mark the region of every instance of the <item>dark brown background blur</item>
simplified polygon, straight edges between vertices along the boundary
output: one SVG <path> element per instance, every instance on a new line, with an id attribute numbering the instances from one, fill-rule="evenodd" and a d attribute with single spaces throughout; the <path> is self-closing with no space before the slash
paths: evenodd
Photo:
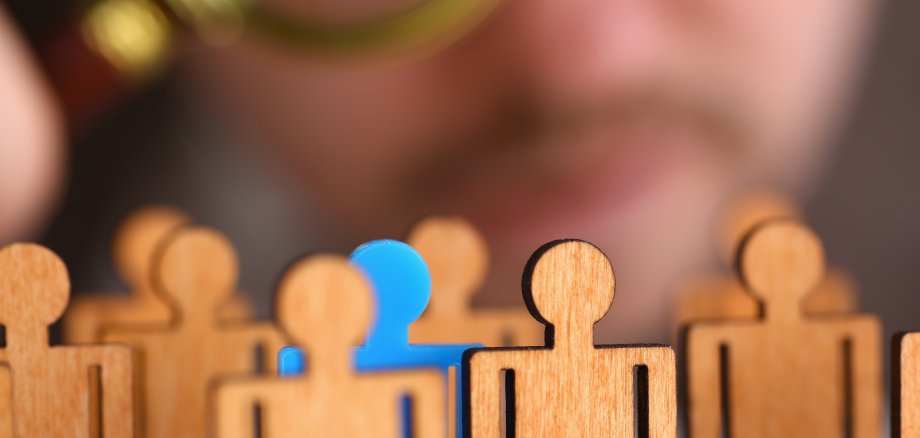
<path id="1" fill-rule="evenodd" d="M 863 309 L 881 315 L 887 333 L 920 328 L 920 184 L 920 64 L 920 2 L 909 0 L 890 0 L 883 10 L 866 68 L 863 85 L 858 94 L 848 124 L 839 135 L 840 148 L 825 179 L 807 206 L 808 217 L 825 240 L 829 260 L 850 270 L 859 280 Z"/>
<path id="2" fill-rule="evenodd" d="M 115 289 L 118 283 L 107 263 L 108 240 L 116 221 L 132 207 L 152 202 L 168 202 L 186 210 L 194 217 L 227 233 L 241 251 L 242 287 L 249 291 L 270 291 L 281 267 L 305 248 L 345 250 L 350 248 L 324 248 L 316 242 L 309 224 L 295 222 L 279 200 L 262 195 L 271 191 L 258 189 L 265 176 L 240 164 L 250 159 L 241 148 L 182 96 L 187 91 L 175 73 L 168 73 L 114 113 L 107 115 L 91 130 L 78 134 L 72 149 L 72 168 L 66 198 L 42 241 L 61 253 L 73 272 L 75 290 Z M 882 315 L 886 332 L 920 328 L 920 147 L 920 18 L 920 3 L 915 0 L 888 0 L 884 6 L 853 109 L 838 139 L 839 147 L 825 179 L 806 206 L 809 219 L 825 239 L 831 263 L 845 267 L 858 278 L 864 310 Z M 14 0 L 7 5 L 34 44 L 68 14 L 60 1 Z M 213 174 L 203 175 L 204 168 L 222 170 Z M 262 302 L 262 313 L 268 311 L 267 300 Z"/>

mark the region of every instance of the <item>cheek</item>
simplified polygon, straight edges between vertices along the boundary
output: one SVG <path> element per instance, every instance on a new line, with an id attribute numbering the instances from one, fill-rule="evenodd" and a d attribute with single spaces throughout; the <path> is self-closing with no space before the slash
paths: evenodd
<path id="1" fill-rule="evenodd" d="M 409 62 L 398 64 L 364 64 L 332 63 L 323 59 L 312 59 L 273 52 L 255 43 L 227 49 L 210 49 L 206 56 L 198 57 L 191 71 L 197 86 L 205 89 L 205 97 L 233 120 L 232 126 L 242 126 L 256 134 L 264 148 L 284 166 L 324 192 L 333 193 L 350 187 L 355 192 L 378 193 L 385 189 L 388 179 L 427 144 L 424 140 L 437 130 L 446 117 L 442 111 L 449 106 L 443 100 L 435 64 L 427 62 Z"/>
<path id="2" fill-rule="evenodd" d="M 753 161 L 768 173 L 795 180 L 812 169 L 821 155 L 830 126 L 839 117 L 856 66 L 855 57 L 859 54 L 869 9 L 869 0 L 846 2 L 831 0 L 798 1 L 778 0 L 770 2 L 723 2 L 727 29 L 731 29 L 737 77 L 743 83 L 756 137 L 752 146 Z"/>

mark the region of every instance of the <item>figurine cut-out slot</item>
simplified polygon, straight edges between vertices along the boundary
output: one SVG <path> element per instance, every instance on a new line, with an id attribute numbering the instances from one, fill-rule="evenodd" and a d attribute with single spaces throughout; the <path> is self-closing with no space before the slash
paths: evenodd
<path id="1" fill-rule="evenodd" d="M 428 303 L 431 291 L 431 279 L 427 266 L 419 253 L 405 243 L 389 240 L 380 240 L 368 243 L 355 250 L 350 257 L 351 263 L 362 271 L 370 280 L 376 304 L 372 325 L 362 346 L 354 351 L 357 369 L 362 372 L 369 371 L 422 368 L 436 368 L 442 371 L 448 380 L 448 419 L 451 429 L 460 433 L 460 384 L 457 371 L 461 366 L 463 352 L 470 348 L 481 347 L 481 344 L 409 344 L 409 325 L 421 315 Z M 305 364 L 303 353 L 293 346 L 280 351 L 279 372 L 284 375 L 298 375 L 304 372 Z"/>
<path id="2" fill-rule="evenodd" d="M 218 438 L 251 438 L 258 423 L 261 438 L 283 438 L 301 436 L 352 438 L 365 437 L 396 438 L 404 436 L 425 437 L 444 437 L 447 433 L 445 384 L 442 373 L 436 370 L 357 372 L 352 357 L 353 346 L 360 344 L 372 313 L 370 286 L 358 270 L 350 266 L 344 258 L 332 256 L 316 256 L 301 261 L 288 271 L 279 287 L 277 313 L 290 338 L 309 354 L 309 368 L 304 376 L 226 381 L 219 385 L 216 394 L 216 422 Z M 260 417 L 257 423 L 251 407 L 258 404 Z M 412 420 L 405 431 L 403 419 L 407 415 Z M 401 410 L 408 405 L 412 411 L 411 416 Z M 411 403 L 403 403 L 404 396 L 411 397 Z"/>
<path id="3" fill-rule="evenodd" d="M 283 334 L 270 322 L 222 321 L 215 310 L 232 297 L 235 290 L 238 266 L 235 253 L 225 238 L 215 231 L 202 227 L 183 227 L 170 234 L 152 263 L 158 292 L 172 304 L 174 315 L 165 322 L 142 325 L 109 326 L 104 328 L 104 339 L 110 342 L 122 342 L 134 347 L 138 364 L 138 386 L 142 401 L 137 412 L 146 438 L 202 437 L 206 432 L 206 406 L 207 388 L 215 378 L 229 374 L 252 374 L 257 370 L 260 359 L 268 370 L 275 370 L 275 352 L 285 344 Z M 258 350 L 264 352 L 260 358 L 255 357 Z"/>
<path id="4" fill-rule="evenodd" d="M 747 291 L 738 279 L 727 271 L 698 276 L 684 283 L 677 297 L 675 319 L 677 328 L 695 321 L 734 319 L 751 319 L 759 317 L 761 309 L 759 301 Z M 740 241 L 757 224 L 773 219 L 797 219 L 801 217 L 801 213 L 793 200 L 779 193 L 771 191 L 753 191 L 744 194 L 733 201 L 725 211 L 718 231 L 719 255 L 726 267 L 730 265 Z M 841 269 L 830 269 L 820 283 L 803 301 L 803 312 L 807 315 L 826 315 L 851 313 L 859 309 L 855 281 Z"/>
<path id="5" fill-rule="evenodd" d="M 524 275 L 524 297 L 531 313 L 549 329 L 546 347 L 515 347 L 474 349 L 465 354 L 465 420 L 467 436 L 477 437 L 533 436 L 608 437 L 677 437 L 676 370 L 674 352 L 666 345 L 594 345 L 592 326 L 606 314 L 614 298 L 615 279 L 609 260 L 600 250 L 587 242 L 570 240 L 552 242 L 540 248 L 528 263 Z"/>
<path id="6" fill-rule="evenodd" d="M 112 257 L 115 268 L 124 282 L 128 285 L 129 293 L 88 294 L 75 296 L 63 319 L 63 332 L 65 341 L 69 343 L 91 343 L 102 341 L 102 326 L 116 324 L 143 324 L 168 322 L 173 316 L 168 303 L 153 291 L 151 265 L 156 250 L 170 232 L 189 222 L 185 214 L 173 208 L 164 206 L 149 206 L 134 211 L 119 225 L 113 240 Z M 244 296 L 237 294 L 219 310 L 224 318 L 245 319 L 253 312 Z"/>
<path id="7" fill-rule="evenodd" d="M 808 228 L 793 220 L 772 220 L 757 226 L 744 240 L 739 252 L 738 269 L 747 290 L 762 301 L 764 316 L 759 319 L 697 323 L 690 325 L 685 334 L 684 364 L 687 374 L 688 437 L 697 438 L 728 436 L 747 437 L 878 437 L 881 425 L 880 324 L 875 317 L 862 315 L 804 316 L 800 303 L 824 278 L 824 256 L 820 241 Z"/>
<path id="8" fill-rule="evenodd" d="M 0 396 L 6 404 L 0 410 L 0 432 L 6 436 L 25 437 L 108 437 L 129 438 L 133 436 L 131 351 L 123 346 L 110 345 L 49 346 L 48 327 L 58 319 L 66 308 L 70 292 L 70 284 L 66 267 L 54 253 L 38 245 L 30 244 L 14 244 L 0 250 L 0 321 L 6 329 L 7 346 L 0 351 Z"/>

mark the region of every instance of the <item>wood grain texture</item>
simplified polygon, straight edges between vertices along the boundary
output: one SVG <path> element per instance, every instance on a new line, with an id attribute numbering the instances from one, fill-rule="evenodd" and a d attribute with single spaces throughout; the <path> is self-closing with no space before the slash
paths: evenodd
<path id="1" fill-rule="evenodd" d="M 401 402 L 403 396 L 411 397 L 413 437 L 443 437 L 447 433 L 445 384 L 443 374 L 435 370 L 392 371 L 356 373 L 351 350 L 364 339 L 371 313 L 370 284 L 344 257 L 319 255 L 302 260 L 287 272 L 279 286 L 277 312 L 290 338 L 307 352 L 309 363 L 306 375 L 295 377 L 230 380 L 219 385 L 215 393 L 217 436 L 221 438 L 252 438 L 254 429 L 253 405 L 260 405 L 260 438 L 281 438 L 306 436 L 351 438 L 364 437 L 403 438 Z"/>
<path id="2" fill-rule="evenodd" d="M 744 284 L 763 304 L 763 318 L 754 320 L 692 323 L 686 332 L 683 363 L 686 367 L 689 434 L 692 438 L 726 436 L 749 437 L 878 437 L 881 425 L 880 323 L 875 317 L 862 315 L 804 316 L 800 304 L 803 298 L 819 284 L 824 274 L 823 250 L 820 241 L 807 227 L 793 220 L 775 220 L 764 223 L 747 236 L 739 252 L 738 266 Z"/>
<path id="3" fill-rule="evenodd" d="M 70 285 L 66 267 L 55 254 L 41 246 L 32 244 L 14 244 L 0 250 L 0 321 L 6 329 L 7 346 L 0 350 L 0 363 L 3 369 L 0 375 L 0 398 L 11 403 L 0 408 L 0 433 L 22 438 L 31 437 L 93 437 L 98 436 L 130 438 L 133 434 L 131 352 L 125 346 L 48 346 L 48 327 L 59 318 L 67 306 Z M 3 420 L 12 417 L 12 427 Z"/>
<path id="4" fill-rule="evenodd" d="M 473 349 L 465 354 L 465 418 L 467 435 L 474 437 L 502 437 L 510 435 L 528 437 L 635 437 L 676 437 L 676 374 L 674 353 L 669 347 L 658 345 L 593 345 L 593 325 L 605 315 L 613 301 L 615 281 L 610 262 L 600 250 L 586 242 L 570 240 L 552 242 L 539 249 L 530 260 L 524 274 L 524 297 L 533 314 L 538 315 L 549 330 L 546 347 Z"/>
<path id="5" fill-rule="evenodd" d="M 207 388 L 215 378 L 234 373 L 248 375 L 255 372 L 261 360 L 269 370 L 276 370 L 276 352 L 287 343 L 280 330 L 269 322 L 240 321 L 226 322 L 218 317 L 216 309 L 234 293 L 238 269 L 236 255 L 227 240 L 214 230 L 202 227 L 184 227 L 170 234 L 153 263 L 153 271 L 157 292 L 170 301 L 175 314 L 166 322 L 144 325 L 107 326 L 102 329 L 105 341 L 125 343 L 135 348 L 141 402 L 137 413 L 144 436 L 151 438 L 202 437 L 206 432 L 206 406 Z"/>
<path id="6" fill-rule="evenodd" d="M 10 438 L 14 437 L 13 422 L 13 414 L 12 373 L 8 364 L 0 363 L 0 438 Z"/>
<path id="7" fill-rule="evenodd" d="M 674 312 L 675 327 L 681 327 L 693 321 L 732 319 L 752 319 L 760 316 L 760 302 L 747 292 L 736 276 L 727 272 L 713 272 L 700 275 L 685 282 L 679 292 Z M 725 266 L 730 266 L 742 238 L 760 223 L 771 219 L 798 218 L 802 215 L 793 200 L 775 191 L 759 190 L 745 193 L 733 201 L 724 211 L 718 229 L 718 242 L 719 254 Z M 841 269 L 831 269 L 819 285 L 803 300 L 803 310 L 806 315 L 823 315 L 849 313 L 858 310 L 858 298 L 854 280 Z"/>
<path id="8" fill-rule="evenodd" d="M 120 277 L 128 285 L 129 293 L 87 294 L 74 297 L 63 319 L 63 333 L 66 343 L 90 343 L 102 341 L 102 326 L 117 324 L 146 324 L 167 322 L 172 316 L 169 304 L 153 291 L 151 265 L 155 251 L 170 232 L 189 222 L 189 218 L 183 213 L 173 208 L 164 206 L 149 206 L 134 211 L 121 223 L 113 239 L 113 263 Z M 252 314 L 251 307 L 244 296 L 236 294 L 219 311 L 221 316 L 230 319 L 244 319 Z"/>
<path id="9" fill-rule="evenodd" d="M 911 332 L 896 335 L 894 341 L 894 354 L 892 378 L 892 398 L 891 402 L 892 416 L 892 437 L 897 438 L 920 438 L 920 332 Z"/>
<path id="10" fill-rule="evenodd" d="M 481 288 L 488 267 L 488 250 L 485 241 L 479 232 L 466 220 L 458 217 L 431 217 L 419 223 L 410 233 L 407 242 L 421 254 L 430 269 L 432 281 L 432 293 L 429 305 L 424 314 L 410 326 L 410 343 L 478 343 L 488 346 L 498 346 L 543 345 L 544 328 L 524 309 L 472 308 L 472 298 Z"/>

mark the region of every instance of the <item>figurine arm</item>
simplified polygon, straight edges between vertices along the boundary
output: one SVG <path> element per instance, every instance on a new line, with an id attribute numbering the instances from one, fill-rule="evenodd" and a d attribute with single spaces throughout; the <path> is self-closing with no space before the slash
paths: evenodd
<path id="1" fill-rule="evenodd" d="M 428 437 L 446 436 L 448 426 L 447 421 L 448 410 L 447 403 L 446 382 L 442 372 L 432 370 L 418 373 L 411 383 L 409 388 L 413 401 L 414 412 L 410 413 L 416 427 L 411 436 Z"/>
<path id="2" fill-rule="evenodd" d="M 236 293 L 218 310 L 221 320 L 226 321 L 241 321 L 250 320 L 253 314 L 251 302 L 247 295 Z"/>
<path id="3" fill-rule="evenodd" d="M 0 365 L 0 437 L 14 437 L 13 424 L 13 420 L 14 416 L 13 411 L 12 386 L 12 372 L 8 364 L 4 363 Z"/>
<path id="4" fill-rule="evenodd" d="M 102 394 L 102 402 L 103 422 L 102 426 L 103 436 L 120 437 L 131 437 L 136 424 L 132 420 L 134 411 L 133 402 L 133 391 L 135 385 L 132 364 L 132 352 L 128 347 L 112 345 L 94 348 L 98 353 Z"/>
<path id="5" fill-rule="evenodd" d="M 240 333 L 240 345 L 248 345 L 253 347 L 259 344 L 262 348 L 262 360 L 265 366 L 265 371 L 269 374 L 276 374 L 278 369 L 278 355 L 280 350 L 287 345 L 289 345 L 283 332 L 272 323 L 263 323 L 253 324 L 249 323 L 241 328 Z"/>
<path id="6" fill-rule="evenodd" d="M 677 429 L 676 362 L 674 351 L 669 347 L 661 347 L 649 347 L 646 351 L 644 363 L 648 370 L 648 420 L 649 434 L 650 438 L 663 437 L 676 437 Z"/>
<path id="7" fill-rule="evenodd" d="M 143 336 L 160 332 L 157 328 L 139 326 L 135 327 L 123 326 L 109 326 L 100 327 L 99 331 L 102 342 L 108 344 L 124 344 L 133 347 L 144 347 Z"/>
<path id="8" fill-rule="evenodd" d="M 722 435 L 721 425 L 723 421 L 721 409 L 721 397 L 723 390 L 721 383 L 722 371 L 720 361 L 720 345 L 726 341 L 725 337 L 720 335 L 725 329 L 720 327 L 703 325 L 689 328 L 686 333 L 685 344 L 686 351 L 684 361 L 686 369 L 688 422 L 689 436 L 696 438 L 705 438 L 718 437 Z"/>
<path id="9" fill-rule="evenodd" d="M 852 416 L 851 421 L 854 438 L 875 437 L 881 429 L 882 383 L 881 359 L 882 355 L 881 347 L 882 337 L 880 324 L 876 318 L 861 318 L 855 323 L 848 324 L 846 336 L 850 343 L 847 359 L 850 365 L 850 386 L 852 393 L 850 399 Z"/>
<path id="10" fill-rule="evenodd" d="M 464 355 L 464 363 L 468 379 L 464 386 L 464 393 L 465 404 L 463 412 L 470 420 L 465 431 L 465 435 L 480 438 L 499 438 L 503 436 L 503 428 L 506 418 L 502 402 L 503 387 L 502 380 L 502 370 L 510 368 L 501 364 L 502 352 L 475 349 L 467 351 Z"/>
<path id="11" fill-rule="evenodd" d="M 213 436 L 217 438 L 248 438 L 252 436 L 255 426 L 252 407 L 258 401 L 258 392 L 255 381 L 228 380 L 218 383 L 212 394 L 211 406 L 213 406 L 212 418 Z"/>

